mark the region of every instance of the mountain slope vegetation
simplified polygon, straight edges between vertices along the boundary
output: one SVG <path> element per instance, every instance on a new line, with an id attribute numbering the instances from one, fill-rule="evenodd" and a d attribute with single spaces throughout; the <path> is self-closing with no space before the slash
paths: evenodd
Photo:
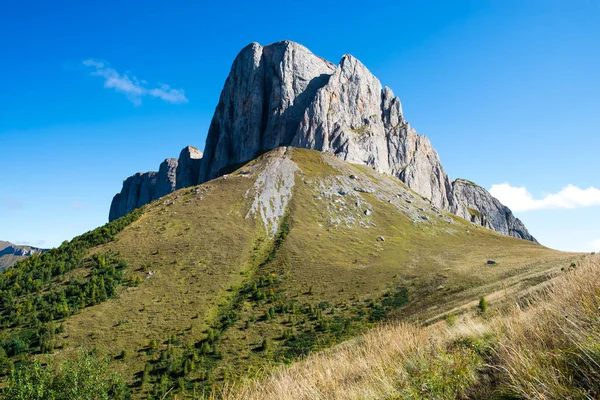
<path id="1" fill-rule="evenodd" d="M 21 275 L 28 290 L 11 294 L 12 303 L 6 303 L 3 316 L 10 316 L 9 304 L 21 304 L 23 318 L 6 320 L 2 345 L 9 360 L 24 363 L 30 353 L 39 353 L 43 362 L 59 363 L 77 356 L 80 346 L 112 357 L 111 369 L 123 375 L 135 397 L 191 396 L 224 381 L 259 375 L 275 366 L 355 337 L 384 321 L 394 320 L 435 322 L 486 295 L 493 300 L 545 282 L 581 256 L 551 250 L 535 243 L 501 235 L 439 209 L 394 177 L 383 175 L 364 165 L 349 164 L 329 154 L 304 149 L 280 148 L 266 153 L 235 171 L 201 185 L 176 191 L 88 235 L 83 246 L 80 238 L 46 254 L 28 259 L 0 276 L 2 283 Z M 36 277 L 34 265 L 55 265 L 52 258 L 64 257 L 65 270 L 49 270 L 48 276 Z M 40 320 L 40 299 L 57 299 L 57 311 L 66 304 L 68 313 L 49 312 Z M 11 350 L 15 338 L 24 342 L 24 334 L 36 336 L 18 354 Z M 11 291 L 7 282 L 2 292 Z"/>
<path id="2" fill-rule="evenodd" d="M 447 399 L 591 399 L 600 396 L 600 317 L 598 312 L 600 280 L 600 256 L 587 256 L 552 280 L 546 288 L 516 305 L 489 314 L 473 308 L 461 318 L 452 319 L 427 327 L 404 323 L 385 324 L 354 340 L 326 351 L 316 353 L 297 363 L 276 369 L 260 379 L 222 388 L 217 393 L 227 399 L 347 399 L 390 398 L 413 399 L 424 398 Z"/>

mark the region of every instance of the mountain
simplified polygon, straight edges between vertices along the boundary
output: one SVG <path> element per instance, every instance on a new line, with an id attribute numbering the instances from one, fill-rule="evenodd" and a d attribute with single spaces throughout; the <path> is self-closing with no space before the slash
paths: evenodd
<path id="1" fill-rule="evenodd" d="M 23 389 L 19 398 L 36 398 L 29 380 L 55 371 L 67 371 L 55 382 L 76 376 L 98 380 L 94 364 L 122 375 L 134 398 L 183 398 L 261 376 L 264 372 L 361 335 L 384 322 L 398 321 L 430 324 L 473 309 L 484 295 L 494 307 L 510 303 L 525 304 L 557 275 L 576 270 L 582 255 L 552 250 L 538 244 L 507 208 L 476 184 L 460 178 L 451 183 L 442 168 L 435 150 L 404 121 L 399 100 L 352 57 L 346 55 L 336 67 L 294 43 L 284 42 L 264 47 L 254 44 L 244 49 L 233 64 L 210 128 L 204 154 L 191 146 L 184 149 L 178 159 L 166 159 L 156 172 L 139 173 L 127 179 L 112 204 L 110 222 L 42 254 L 18 261 L 13 268 L 0 274 L 0 388 Z M 60 365 L 67 360 L 80 360 L 82 349 L 94 349 L 83 362 Z M 111 360 L 105 364 L 88 360 L 104 355 Z M 27 363 L 37 358 L 49 367 Z"/>
<path id="2" fill-rule="evenodd" d="M 9 242 L 4 241 L 0 241 L 0 271 L 10 267 L 14 265 L 17 261 L 25 258 L 35 254 L 40 254 L 47 250 L 43 249 L 25 245 L 16 245 Z"/>
<path id="3" fill-rule="evenodd" d="M 343 160 L 353 163 L 366 165 L 381 173 L 396 177 L 411 189 L 430 200 L 433 205 L 503 234 L 536 242 L 534 238 L 512 212 L 481 187 L 474 191 L 464 185 L 465 180 L 450 181 L 442 166 L 438 155 L 427 138 L 417 134 L 404 118 L 400 101 L 388 87 L 383 88 L 378 79 L 359 61 L 351 55 L 344 55 L 337 66 L 313 54 L 302 45 L 287 40 L 266 46 L 253 43 L 244 48 L 235 59 L 223 89 L 210 126 L 203 154 L 189 147 L 183 150 L 178 163 L 171 161 L 168 169 L 162 165 L 158 173 L 137 174 L 125 180 L 121 191 L 113 200 L 108 220 L 113 220 L 165 193 L 156 189 L 165 178 L 169 179 L 171 191 L 213 179 L 233 170 L 263 153 L 281 146 L 290 146 L 317 150 L 333 154 Z M 185 178 L 178 179 L 176 174 L 181 174 Z"/>

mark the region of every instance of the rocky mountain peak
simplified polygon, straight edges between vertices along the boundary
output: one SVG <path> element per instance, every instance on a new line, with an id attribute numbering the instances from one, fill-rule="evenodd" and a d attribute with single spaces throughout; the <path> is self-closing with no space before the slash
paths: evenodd
<path id="1" fill-rule="evenodd" d="M 418 134 L 404 119 L 401 102 L 388 87 L 383 87 L 378 79 L 356 58 L 346 53 L 337 65 L 311 53 L 305 46 L 289 41 L 280 41 L 267 46 L 252 43 L 242 49 L 235 59 L 225 83 L 209 129 L 203 155 L 184 149 L 172 174 L 159 172 L 157 176 L 144 175 L 125 182 L 121 194 L 116 196 L 113 203 L 124 203 L 118 196 L 127 197 L 127 207 L 115 206 L 118 212 L 111 211 L 111 218 L 129 211 L 132 204 L 140 205 L 147 197 L 135 193 L 145 193 L 142 182 L 151 187 L 154 179 L 161 188 L 167 175 L 171 190 L 207 181 L 224 174 L 268 151 L 281 146 L 301 147 L 331 153 L 348 162 L 368 165 L 379 172 L 397 177 L 413 190 L 430 200 L 435 206 L 455 213 L 479 224 L 509 235 L 535 241 L 519 220 L 484 189 L 470 190 L 459 181 L 452 183 L 443 168 L 437 153 L 427 138 Z M 475 209 L 487 218 L 472 220 L 468 214 L 468 209 Z M 132 201 L 124 192 L 135 196 Z M 157 193 L 163 193 L 169 188 L 165 187 Z"/>
<path id="2" fill-rule="evenodd" d="M 208 133 L 200 175 L 200 181 L 206 181 L 219 175 L 224 168 L 230 165 L 238 165 L 254 158 L 260 153 L 291 142 L 304 111 L 320 87 L 327 83 L 329 77 L 333 72 L 336 66 L 316 56 L 303 46 L 293 42 L 284 41 L 263 47 L 255 42 L 244 48 L 236 58 L 226 81 Z"/>

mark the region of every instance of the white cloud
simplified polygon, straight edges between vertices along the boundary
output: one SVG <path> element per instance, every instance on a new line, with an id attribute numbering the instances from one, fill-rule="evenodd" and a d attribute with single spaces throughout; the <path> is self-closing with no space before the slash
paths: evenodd
<path id="1" fill-rule="evenodd" d="M 133 104 L 140 105 L 142 101 L 142 96 L 149 96 L 161 99 L 166 102 L 176 104 L 189 102 L 182 89 L 172 89 L 168 84 L 159 84 L 158 87 L 150 88 L 146 88 L 147 81 L 143 80 L 139 80 L 136 76 L 132 76 L 128 73 L 121 74 L 104 62 L 90 59 L 83 61 L 83 65 L 93 69 L 90 75 L 104 77 L 104 87 L 109 88 L 126 95 Z"/>
<path id="2" fill-rule="evenodd" d="M 599 239 L 592 242 L 592 250 L 598 252 L 600 252 L 600 239 Z"/>
<path id="3" fill-rule="evenodd" d="M 585 190 L 573 185 L 568 185 L 555 194 L 550 194 L 540 199 L 535 199 L 529 191 L 524 187 L 514 187 L 507 183 L 502 184 L 493 184 L 489 192 L 495 197 L 515 212 L 542 209 L 567 209 L 580 208 L 600 205 L 600 189 L 590 187 Z"/>
<path id="4" fill-rule="evenodd" d="M 187 102 L 187 98 L 185 98 L 184 91 L 180 89 L 173 89 L 168 85 L 164 84 L 160 84 L 159 88 L 152 89 L 148 92 L 151 96 L 160 98 L 166 102 L 175 103 Z"/>

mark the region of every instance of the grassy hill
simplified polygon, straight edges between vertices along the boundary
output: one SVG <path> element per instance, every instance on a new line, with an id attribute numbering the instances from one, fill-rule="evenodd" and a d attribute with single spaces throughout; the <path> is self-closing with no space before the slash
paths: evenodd
<path id="1" fill-rule="evenodd" d="M 48 264 L 48 257 L 75 257 L 77 262 L 28 284 L 31 272 L 19 278 L 25 289 L 12 293 L 1 309 L 6 319 L 1 343 L 13 361 L 27 361 L 27 354 L 43 351 L 42 360 L 57 363 L 75 356 L 80 345 L 114 357 L 110 369 L 123 374 L 137 398 L 200 392 L 224 381 L 260 375 L 264 370 L 354 337 L 389 319 L 432 323 L 475 303 L 484 294 L 493 301 L 543 283 L 582 256 L 555 251 L 527 241 L 504 236 L 437 209 L 393 177 L 384 176 L 365 166 L 349 164 L 325 153 L 282 147 L 265 154 L 232 173 L 194 188 L 182 189 L 96 231 L 74 244 L 18 265 L 11 274 Z M 15 353 L 11 343 L 18 339 L 26 342 L 28 349 Z M 11 314 L 10 304 L 18 306 L 28 318 Z M 3 276 L 4 289 L 17 278 Z"/>

